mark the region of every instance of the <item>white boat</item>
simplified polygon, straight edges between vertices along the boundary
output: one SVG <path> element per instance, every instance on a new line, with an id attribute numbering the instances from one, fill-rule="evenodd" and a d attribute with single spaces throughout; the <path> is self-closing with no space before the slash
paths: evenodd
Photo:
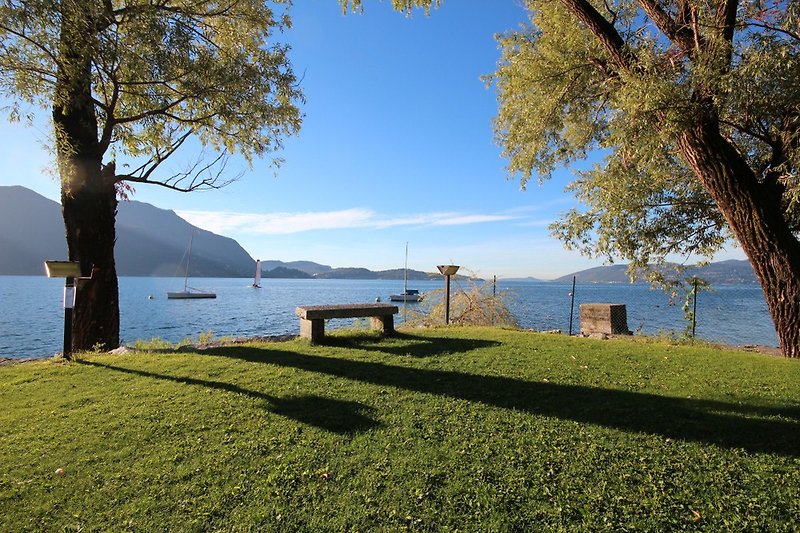
<path id="1" fill-rule="evenodd" d="M 184 278 L 184 287 L 183 291 L 167 292 L 167 299 L 205 299 L 216 298 L 216 294 L 212 292 L 202 291 L 188 286 L 188 281 L 189 265 L 191 254 L 194 232 L 193 230 L 190 239 L 187 253 L 185 254 L 186 258 L 186 266 Z"/>
<path id="2" fill-rule="evenodd" d="M 167 292 L 167 299 L 211 299 L 216 298 L 216 293 L 211 292 L 202 291 L 188 287 L 183 291 L 171 292 Z"/>
<path id="3" fill-rule="evenodd" d="M 253 284 L 250 286 L 253 288 L 261 288 L 260 284 L 261 280 L 261 265 L 260 260 L 256 260 L 256 267 Z"/>
<path id="4" fill-rule="evenodd" d="M 404 279 L 404 289 L 402 293 L 389 295 L 390 301 L 405 302 L 410 303 L 422 301 L 422 295 L 417 289 L 408 289 L 407 285 L 408 277 L 407 279 L 408 273 L 407 261 L 408 253 L 408 243 L 406 243 L 405 254 Z"/>
<path id="5" fill-rule="evenodd" d="M 399 294 L 394 294 L 390 295 L 390 301 L 413 302 L 418 302 L 422 300 L 422 294 L 418 290 L 412 289 L 407 289 Z"/>

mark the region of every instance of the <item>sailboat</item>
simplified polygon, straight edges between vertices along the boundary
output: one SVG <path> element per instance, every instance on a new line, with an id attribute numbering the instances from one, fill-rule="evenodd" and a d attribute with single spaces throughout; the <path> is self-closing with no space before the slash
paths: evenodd
<path id="1" fill-rule="evenodd" d="M 406 243 L 405 254 L 404 279 L 404 289 L 402 293 L 398 294 L 390 294 L 390 301 L 413 302 L 419 302 L 422 298 L 422 293 L 421 295 L 417 289 L 408 289 L 408 268 L 407 264 L 408 252 L 408 243 Z"/>
<path id="2" fill-rule="evenodd" d="M 167 299 L 201 299 L 216 298 L 216 294 L 212 292 L 201 291 L 188 286 L 188 280 L 189 266 L 191 255 L 194 232 L 193 230 L 190 239 L 188 249 L 186 256 L 186 266 L 184 280 L 184 287 L 183 291 L 167 292 Z"/>
<path id="3" fill-rule="evenodd" d="M 260 260 L 256 260 L 256 267 L 253 284 L 250 286 L 253 288 L 261 288 L 260 284 L 261 278 L 261 264 Z"/>

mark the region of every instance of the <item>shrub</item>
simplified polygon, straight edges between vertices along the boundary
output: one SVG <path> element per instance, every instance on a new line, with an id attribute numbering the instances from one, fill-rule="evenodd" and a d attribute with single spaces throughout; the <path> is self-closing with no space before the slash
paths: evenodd
<path id="1" fill-rule="evenodd" d="M 507 301 L 508 296 L 506 291 L 495 292 L 492 283 L 471 278 L 466 282 L 468 286 L 462 287 L 460 278 L 456 278 L 451 286 L 450 305 L 450 324 L 479 326 L 484 325 L 490 325 L 517 328 L 518 323 L 508 308 Z M 409 314 L 405 322 L 411 326 L 424 327 L 442 325 L 445 321 L 445 292 L 442 288 L 425 294 L 424 300 L 421 306 Z"/>

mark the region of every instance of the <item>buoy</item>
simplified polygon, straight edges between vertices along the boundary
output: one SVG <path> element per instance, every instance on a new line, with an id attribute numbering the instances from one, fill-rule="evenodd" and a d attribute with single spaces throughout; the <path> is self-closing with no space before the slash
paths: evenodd
<path id="1" fill-rule="evenodd" d="M 376 303 L 380 303 L 381 302 L 381 298 L 379 297 L 378 296 L 375 300 Z"/>
<path id="2" fill-rule="evenodd" d="M 148 298 L 150 300 L 151 300 L 155 299 L 153 295 L 149 295 Z"/>

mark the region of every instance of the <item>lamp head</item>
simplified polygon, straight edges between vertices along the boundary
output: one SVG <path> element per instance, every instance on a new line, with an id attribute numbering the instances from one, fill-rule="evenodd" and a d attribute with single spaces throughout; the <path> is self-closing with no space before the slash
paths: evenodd
<path id="1" fill-rule="evenodd" d="M 76 278 L 81 276 L 80 262 L 66 261 L 51 261 L 49 260 L 44 262 L 46 277 L 55 278 L 64 278 L 71 277 Z"/>
<path id="2" fill-rule="evenodd" d="M 446 276 L 455 275 L 458 270 L 461 267 L 457 265 L 438 265 L 437 267 L 441 274 Z"/>

